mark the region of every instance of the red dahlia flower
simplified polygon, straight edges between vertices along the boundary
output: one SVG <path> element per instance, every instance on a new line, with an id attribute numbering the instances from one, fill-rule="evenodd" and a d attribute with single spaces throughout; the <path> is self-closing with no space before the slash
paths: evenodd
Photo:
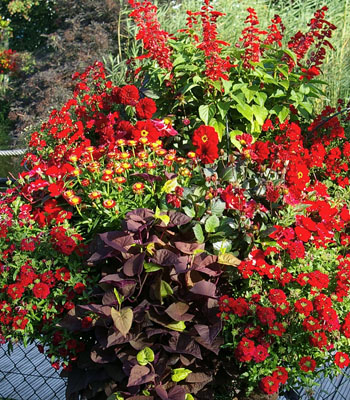
<path id="1" fill-rule="evenodd" d="M 137 103 L 135 108 L 136 110 L 136 114 L 137 118 L 142 119 L 150 119 L 157 110 L 155 102 L 152 99 L 148 98 L 143 98 Z"/>

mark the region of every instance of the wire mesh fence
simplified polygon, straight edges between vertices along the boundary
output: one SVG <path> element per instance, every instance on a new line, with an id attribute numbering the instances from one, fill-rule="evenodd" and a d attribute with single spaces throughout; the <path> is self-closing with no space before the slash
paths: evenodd
<path id="1" fill-rule="evenodd" d="M 0 400 L 65 400 L 66 382 L 52 366 L 47 358 L 39 352 L 35 344 L 26 346 L 26 348 L 21 345 L 14 345 L 14 351 L 8 354 L 6 345 L 0 346 Z"/>
<path id="2" fill-rule="evenodd" d="M 47 357 L 39 352 L 35 344 L 31 344 L 26 347 L 19 345 L 15 345 L 13 351 L 9 354 L 5 345 L 0 346 L 0 400 L 65 400 L 66 380 L 60 377 L 59 372 L 52 367 Z M 350 400 L 350 367 L 343 374 L 332 380 L 325 378 L 319 380 L 318 385 L 311 389 L 304 389 L 302 388 L 290 391 L 280 396 L 278 400 Z"/>

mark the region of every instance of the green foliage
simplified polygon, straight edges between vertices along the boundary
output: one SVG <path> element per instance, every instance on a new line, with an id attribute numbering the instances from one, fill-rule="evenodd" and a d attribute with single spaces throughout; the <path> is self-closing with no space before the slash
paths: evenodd
<path id="1" fill-rule="evenodd" d="M 46 42 L 46 35 L 52 32 L 55 28 L 55 0 L 21 1 L 14 2 L 6 0 L 1 2 L 0 7 L 0 15 L 5 19 L 9 19 L 12 32 L 9 42 L 9 46 L 14 49 L 20 51 L 26 50 L 29 51 L 33 51 L 42 45 Z"/>

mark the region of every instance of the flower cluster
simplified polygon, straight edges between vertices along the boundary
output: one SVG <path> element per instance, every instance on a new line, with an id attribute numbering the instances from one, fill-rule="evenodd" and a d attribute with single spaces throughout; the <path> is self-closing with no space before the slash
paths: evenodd
<path id="1" fill-rule="evenodd" d="M 13 73 L 15 72 L 17 68 L 16 57 L 16 53 L 14 50 L 10 49 L 8 50 L 4 50 L 0 51 L 0 74 L 6 74 Z"/>

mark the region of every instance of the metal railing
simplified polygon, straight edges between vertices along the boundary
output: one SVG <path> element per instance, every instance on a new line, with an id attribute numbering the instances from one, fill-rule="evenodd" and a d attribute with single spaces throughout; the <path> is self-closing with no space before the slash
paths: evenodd
<path id="1" fill-rule="evenodd" d="M 0 399 L 9 400 L 65 400 L 66 381 L 60 377 L 59 372 L 52 367 L 48 358 L 39 352 L 35 344 L 28 345 L 27 348 L 17 343 L 11 353 L 7 353 L 7 345 L 0 346 Z"/>

